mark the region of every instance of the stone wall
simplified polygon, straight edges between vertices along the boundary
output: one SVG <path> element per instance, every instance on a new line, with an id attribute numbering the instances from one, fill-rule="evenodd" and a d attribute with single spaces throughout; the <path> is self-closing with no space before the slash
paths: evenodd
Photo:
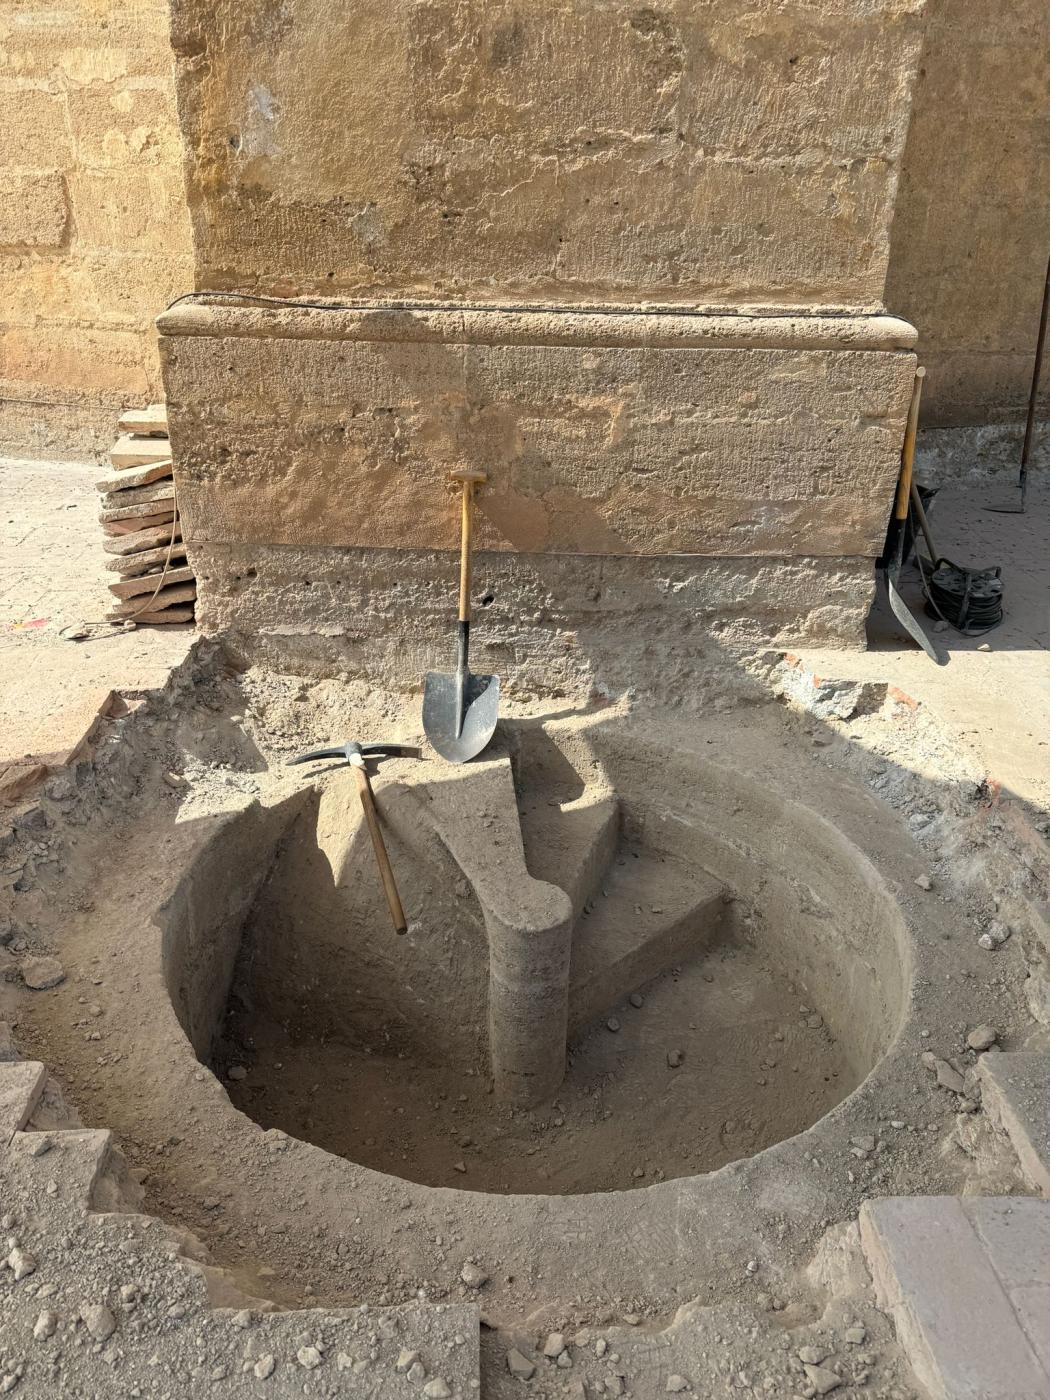
<path id="1" fill-rule="evenodd" d="M 448 633 L 457 512 L 445 478 L 456 464 L 487 468 L 478 539 L 488 644 L 511 649 L 502 673 L 518 689 L 613 690 L 667 676 L 673 654 L 677 689 L 712 635 L 753 646 L 767 639 L 860 644 L 895 478 L 914 363 L 911 327 L 880 315 L 896 183 L 921 35 L 918 0 L 717 0 L 542 0 L 360 0 L 335 25 L 326 0 L 247 8 L 233 0 L 173 0 L 172 29 L 199 287 L 213 291 L 161 319 L 165 380 L 187 550 L 197 573 L 200 621 L 280 660 L 307 661 L 411 686 Z M 327 298 L 327 309 L 253 306 L 222 291 Z"/>
<path id="2" fill-rule="evenodd" d="M 886 305 L 919 327 L 921 356 L 929 371 L 924 390 L 925 421 L 935 426 L 1021 421 L 1029 392 L 1043 280 L 1050 248 L 1050 7 L 1045 0 L 927 0 L 924 42 L 893 227 Z M 1044 376 L 1043 413 L 1050 418 L 1050 372 Z"/>
<path id="3" fill-rule="evenodd" d="M 611 691 L 660 681 L 672 695 L 694 671 L 707 639 L 753 647 L 767 640 L 860 644 L 899 457 L 914 364 L 912 328 L 886 317 L 766 317 L 518 311 L 250 309 L 203 297 L 163 316 L 161 344 L 185 538 L 198 581 L 198 618 L 206 631 L 228 631 L 246 653 L 412 686 L 448 645 L 454 614 L 458 510 L 446 473 L 464 460 L 491 472 L 478 501 L 476 604 L 484 613 L 483 646 L 496 650 L 504 678 L 519 690 Z"/>
<path id="4" fill-rule="evenodd" d="M 123 405 L 152 401 L 161 394 L 153 319 L 173 296 L 192 287 L 193 259 L 181 164 L 166 3 L 155 0 L 72 0 L 61 9 L 0 0 L 0 451 L 55 457 L 108 449 Z"/>
<path id="5" fill-rule="evenodd" d="M 474 299 L 645 300 L 876 308 L 882 301 L 898 158 L 904 142 L 921 28 L 921 0 L 758 0 L 607 0 L 600 4 L 560 0 L 359 0 L 334 19 L 328 0 L 246 6 L 236 0 L 173 0 L 182 123 L 193 157 L 188 189 L 198 249 L 198 286 L 322 293 L 468 295 Z"/>

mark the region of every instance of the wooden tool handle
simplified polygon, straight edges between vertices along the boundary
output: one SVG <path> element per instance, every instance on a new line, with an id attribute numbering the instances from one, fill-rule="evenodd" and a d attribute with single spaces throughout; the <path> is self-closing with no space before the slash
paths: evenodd
<path id="1" fill-rule="evenodd" d="M 1026 474 L 1027 466 L 1032 443 L 1047 331 L 1050 314 L 1050 261 L 1048 261 L 1044 286 L 1030 394 L 1027 411 L 1025 432 L 1022 446 L 1021 465 L 1022 475 Z"/>
<path id="2" fill-rule="evenodd" d="M 407 922 L 399 896 L 392 868 L 380 827 L 373 793 L 367 771 L 363 764 L 352 765 L 362 806 L 374 849 L 387 901 L 396 933 L 405 934 L 407 930 Z"/>
<path id="3" fill-rule="evenodd" d="M 473 510 L 473 495 L 475 488 L 488 480 L 487 472 L 468 469 L 458 469 L 450 472 L 450 479 L 462 483 L 461 514 L 461 557 L 459 611 L 459 622 L 470 622 L 471 561 Z"/>
<path id="4" fill-rule="evenodd" d="M 894 518 L 901 523 L 905 520 L 908 512 L 922 385 L 926 372 L 925 367 L 920 366 L 916 369 L 908 415 L 907 424 L 902 455 L 902 467 L 897 489 L 894 512 Z"/>

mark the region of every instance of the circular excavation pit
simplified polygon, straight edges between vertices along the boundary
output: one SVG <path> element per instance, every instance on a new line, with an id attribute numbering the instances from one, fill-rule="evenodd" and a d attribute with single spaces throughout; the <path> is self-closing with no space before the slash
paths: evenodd
<path id="1" fill-rule="evenodd" d="M 678 774 L 674 808 L 652 804 L 652 774 L 668 770 L 666 754 L 571 747 L 567 757 L 541 729 L 509 729 L 504 748 L 455 777 L 431 765 L 394 764 L 381 801 L 411 932 L 401 940 L 392 931 L 349 771 L 332 766 L 282 808 L 278 830 L 263 822 L 251 865 L 267 873 L 245 916 L 216 931 L 234 965 L 227 1002 L 221 1008 L 208 981 L 206 1008 L 187 1004 L 194 990 L 176 977 L 181 1016 L 239 1108 L 265 1128 L 277 1128 L 357 1163 L 423 1184 L 499 1193 L 571 1193 L 627 1189 L 712 1170 L 801 1132 L 846 1097 L 873 1068 L 900 1025 L 904 993 L 900 918 L 893 903 L 879 898 L 858 859 L 810 812 L 765 796 L 747 780 L 695 762 Z M 558 923 L 567 951 L 564 1022 L 541 1007 L 535 1034 L 555 1034 L 565 1078 L 534 1095 L 490 1064 L 494 1044 L 507 1036 L 490 1014 L 508 1000 L 494 993 L 487 928 L 516 921 L 526 944 L 550 905 L 549 885 L 567 895 L 572 914 Z M 460 867 L 440 835 L 454 823 L 478 828 Z M 745 815 L 772 848 L 733 847 Z M 796 883 L 779 868 L 790 843 Z M 520 896 L 516 909 L 498 897 L 509 887 Z"/>
<path id="2" fill-rule="evenodd" d="M 340 765 L 286 766 L 292 754 L 356 731 L 416 741 L 417 709 L 389 696 L 362 722 L 363 699 L 325 682 L 313 686 L 253 674 L 204 680 L 160 719 L 125 720 L 113 770 L 129 801 L 68 803 L 70 851 L 60 907 L 40 887 L 37 925 L 60 917 L 65 984 L 24 998 L 19 1031 L 68 1087 L 83 1122 L 107 1125 L 145 1179 L 149 1209 L 193 1232 L 247 1293 L 288 1306 L 475 1299 L 463 1268 L 483 1273 L 485 1318 L 510 1331 L 538 1309 L 568 1326 L 614 1309 L 668 1322 L 685 1302 L 734 1300 L 759 1279 L 765 1297 L 806 1298 L 802 1274 L 829 1222 L 851 1221 L 867 1196 L 971 1189 L 974 1161 L 946 1146 L 956 1110 L 921 1063 L 924 1050 L 947 1051 L 967 1023 L 1021 1024 L 1020 997 L 1005 980 L 989 990 L 983 951 L 959 934 L 959 911 L 914 884 L 927 867 L 904 822 L 856 773 L 800 742 L 797 719 L 774 702 L 691 720 L 611 709 L 550 719 L 508 714 L 494 747 L 469 766 L 399 760 L 379 764 L 374 787 L 410 928 L 402 938 L 392 928 L 351 773 Z"/>

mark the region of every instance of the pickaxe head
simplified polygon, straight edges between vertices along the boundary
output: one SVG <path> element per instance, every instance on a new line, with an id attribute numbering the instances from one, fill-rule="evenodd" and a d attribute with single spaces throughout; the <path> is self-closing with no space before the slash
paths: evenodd
<path id="1" fill-rule="evenodd" d="M 397 743 L 382 742 L 362 744 L 355 741 L 350 741 L 341 746 L 313 750 L 288 760 L 288 766 L 296 765 L 328 758 L 338 758 L 354 766 L 363 767 L 367 758 L 382 758 L 391 757 L 419 759 L 422 751 L 419 747 Z"/>

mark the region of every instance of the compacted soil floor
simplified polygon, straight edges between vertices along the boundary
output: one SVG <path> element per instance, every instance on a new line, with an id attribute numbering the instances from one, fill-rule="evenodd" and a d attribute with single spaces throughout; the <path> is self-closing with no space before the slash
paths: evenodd
<path id="1" fill-rule="evenodd" d="M 234 1103 L 265 1127 L 276 1127 L 374 1169 L 429 1185 L 505 1193 L 569 1193 L 630 1189 L 664 1179 L 698 1174 L 746 1157 L 809 1126 L 849 1092 L 854 1083 L 847 1062 L 803 989 L 793 985 L 753 946 L 737 941 L 724 944 L 652 981 L 579 1036 L 571 1047 L 566 1079 L 553 1105 L 518 1112 L 495 1102 L 488 1079 L 334 1043 L 293 1046 L 271 1027 L 243 1051 L 224 1046 L 226 1084 Z"/>

